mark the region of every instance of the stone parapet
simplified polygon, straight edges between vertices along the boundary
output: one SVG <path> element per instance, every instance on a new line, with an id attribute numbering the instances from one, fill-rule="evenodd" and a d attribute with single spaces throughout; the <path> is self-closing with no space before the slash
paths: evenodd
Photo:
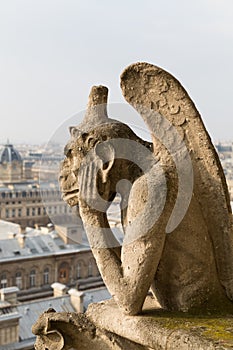
<path id="1" fill-rule="evenodd" d="M 35 350 L 88 350 L 92 349 L 99 350 L 119 350 L 123 349 L 132 350 L 144 350 L 146 349 L 142 346 L 105 330 L 96 328 L 94 324 L 83 314 L 77 313 L 56 313 L 51 309 L 42 314 L 32 329 L 33 333 L 38 336 L 35 345 Z"/>
<path id="2" fill-rule="evenodd" d="M 36 350 L 71 349 L 84 350 L 92 348 L 96 350 L 177 350 L 220 350 L 233 349 L 233 319 L 232 315 L 227 316 L 215 315 L 200 315 L 196 316 L 185 313 L 178 313 L 168 312 L 151 306 L 149 297 L 148 297 L 142 314 L 138 316 L 124 316 L 112 300 L 99 303 L 91 304 L 85 314 L 71 313 L 63 313 L 49 312 L 43 313 L 37 323 L 33 328 L 33 332 L 38 335 L 36 346 Z"/>
<path id="3" fill-rule="evenodd" d="M 93 323 L 96 327 L 112 333 L 141 345 L 144 349 L 163 350 L 172 350 L 176 349 L 185 350 L 196 350 L 233 349 L 233 318 L 231 314 L 227 317 L 219 315 L 192 315 L 185 313 L 177 313 L 167 312 L 161 309 L 150 309 L 145 307 L 142 315 L 132 317 L 123 315 L 112 299 L 101 303 L 91 304 L 87 311 L 87 316 Z M 149 304 L 148 298 L 145 304 Z"/>

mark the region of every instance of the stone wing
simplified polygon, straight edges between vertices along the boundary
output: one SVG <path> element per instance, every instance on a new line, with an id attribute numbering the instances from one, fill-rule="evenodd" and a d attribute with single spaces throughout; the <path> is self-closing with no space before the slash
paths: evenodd
<path id="1" fill-rule="evenodd" d="M 145 121 L 147 125 L 151 124 L 146 113 L 142 113 L 144 108 L 154 110 L 164 117 L 174 126 L 184 142 L 191 158 L 194 176 L 193 191 L 200 205 L 213 245 L 215 258 L 219 276 L 221 283 L 224 287 L 229 298 L 233 301 L 233 233 L 232 216 L 229 195 L 223 170 L 216 151 L 206 130 L 200 115 L 189 95 L 176 78 L 162 69 L 151 64 L 145 63 L 135 63 L 126 68 L 121 76 L 121 86 L 123 95 L 128 103 L 132 105 L 141 115 Z M 155 149 L 158 148 L 158 144 L 152 134 Z"/>

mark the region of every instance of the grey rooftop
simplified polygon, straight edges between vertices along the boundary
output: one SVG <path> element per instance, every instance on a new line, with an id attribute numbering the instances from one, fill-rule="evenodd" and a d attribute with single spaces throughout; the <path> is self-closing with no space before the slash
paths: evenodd
<path id="1" fill-rule="evenodd" d="M 86 251 L 91 248 L 86 244 L 64 244 L 63 240 L 59 237 L 58 233 L 54 230 L 48 233 L 44 233 L 40 230 L 26 228 L 26 232 L 24 246 L 22 248 L 18 239 L 23 235 L 19 233 L 19 229 L 18 225 L 12 225 L 3 221 L 0 221 L 0 236 L 3 235 L 4 237 L 2 240 L 0 237 L 0 262 L 16 260 L 38 256 L 45 256 L 61 254 L 66 254 L 81 251 Z M 4 230 L 5 226 L 5 234 L 3 234 Z"/>

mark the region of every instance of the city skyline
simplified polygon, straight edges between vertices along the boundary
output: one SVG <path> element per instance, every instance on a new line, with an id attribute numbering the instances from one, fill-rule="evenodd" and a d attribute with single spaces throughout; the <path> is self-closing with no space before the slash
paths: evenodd
<path id="1" fill-rule="evenodd" d="M 233 23 L 232 18 L 233 3 L 229 0 L 200 0 L 190 3 L 180 0 L 174 2 L 145 0 L 143 3 L 139 1 L 110 3 L 105 0 L 100 2 L 72 0 L 48 1 L 11 0 L 0 4 L 0 34 L 1 52 L 0 65 L 1 75 L 0 88 L 1 102 L 0 106 L 1 118 L 0 144 L 5 144 L 8 138 L 13 144 L 22 143 L 39 144 L 48 142 L 61 125 L 68 126 L 69 120 L 76 121 L 74 116 L 85 109 L 89 91 L 92 85 L 101 84 L 109 86 L 109 103 L 125 104 L 119 86 L 119 77 L 124 68 L 133 62 L 146 61 L 162 67 L 179 79 L 194 101 L 213 140 L 233 140 L 233 122 L 231 116 L 231 82 L 233 75 L 232 61 L 233 55 L 232 39 L 233 35 Z M 128 122 L 128 118 L 120 115 Z M 117 111 L 113 117 L 118 117 Z"/>

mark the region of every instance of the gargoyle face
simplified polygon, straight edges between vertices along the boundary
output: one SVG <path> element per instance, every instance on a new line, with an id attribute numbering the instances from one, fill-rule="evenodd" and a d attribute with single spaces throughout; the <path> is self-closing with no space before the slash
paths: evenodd
<path id="1" fill-rule="evenodd" d="M 84 133 L 74 127 L 70 129 L 71 135 L 71 139 L 67 144 L 64 149 L 65 158 L 60 167 L 60 175 L 59 180 L 62 193 L 62 197 L 65 202 L 71 206 L 78 205 L 80 192 L 80 185 L 79 181 L 81 181 L 79 171 L 81 166 L 85 167 L 87 162 L 91 161 L 96 164 L 99 163 L 98 189 L 101 190 L 101 183 L 106 183 L 108 178 L 109 172 L 113 165 L 114 161 L 114 151 L 110 145 L 110 144 L 100 146 L 102 139 L 102 133 L 99 133 L 97 128 L 96 128 L 90 132 Z M 107 163 L 103 161 L 106 157 L 106 153 L 111 156 Z M 89 175 L 90 185 L 93 185 L 94 181 L 92 183 L 90 173 Z M 105 191 L 104 195 L 108 197 L 109 193 Z M 84 182 L 86 179 L 82 179 Z"/>
<path id="2" fill-rule="evenodd" d="M 63 199 L 68 205 L 73 206 L 77 205 L 79 200 L 79 187 L 78 174 L 81 163 L 86 153 L 84 147 L 83 137 L 80 137 L 75 140 L 72 140 L 68 142 L 64 149 L 65 159 L 61 163 L 60 170 L 60 174 L 59 181 Z"/>

